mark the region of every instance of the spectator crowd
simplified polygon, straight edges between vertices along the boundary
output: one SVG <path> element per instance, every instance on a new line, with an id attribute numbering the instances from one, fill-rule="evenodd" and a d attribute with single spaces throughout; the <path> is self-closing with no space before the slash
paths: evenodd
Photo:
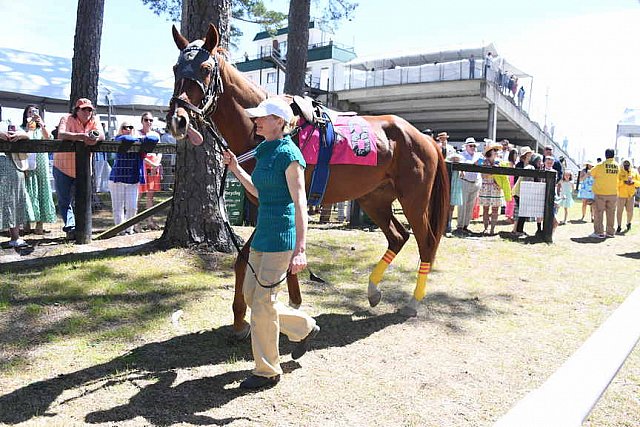
<path id="1" fill-rule="evenodd" d="M 37 153 L 0 153 L 0 221 L 2 230 L 8 230 L 9 240 L 8 247 L 21 249 L 29 246 L 22 236 L 31 233 L 43 235 L 51 232 L 53 225 L 61 218 L 62 230 L 70 240 L 75 239 L 75 220 L 74 207 L 76 172 L 75 152 Z M 120 142 L 123 148 L 116 154 L 95 153 L 93 157 L 92 170 L 94 181 L 94 196 L 100 192 L 110 192 L 114 226 L 133 218 L 138 210 L 138 194 L 146 194 L 146 208 L 154 205 L 154 194 L 161 189 L 162 169 L 161 154 L 143 152 L 137 153 L 127 153 L 127 146 L 135 142 L 155 144 L 161 138 L 152 128 L 155 119 L 152 113 L 146 111 L 141 117 L 139 127 L 127 121 L 121 123 L 115 141 Z M 19 127 L 0 119 L 0 139 L 13 142 L 29 139 L 55 139 L 75 141 L 91 146 L 105 139 L 104 125 L 99 122 L 92 102 L 84 97 L 75 101 L 72 113 L 63 116 L 54 131 L 49 131 L 44 120 L 44 111 L 37 105 L 30 104 L 24 108 L 22 122 Z M 135 229 L 131 225 L 122 234 L 133 234 Z M 154 229 L 159 226 L 150 220 L 146 227 Z"/>

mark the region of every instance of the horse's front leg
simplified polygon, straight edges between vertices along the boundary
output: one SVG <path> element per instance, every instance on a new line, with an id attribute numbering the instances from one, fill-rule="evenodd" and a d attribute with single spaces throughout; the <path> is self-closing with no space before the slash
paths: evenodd
<path id="1" fill-rule="evenodd" d="M 302 300 L 299 283 L 298 279 L 297 274 L 293 274 L 287 273 L 287 283 L 289 298 L 289 306 L 297 309 L 301 306 Z"/>
<path id="2" fill-rule="evenodd" d="M 247 306 L 244 299 L 243 292 L 243 284 L 247 267 L 247 262 L 249 254 L 250 242 L 253 235 L 251 237 L 243 247 L 238 255 L 234 266 L 235 276 L 235 292 L 232 307 L 234 315 L 233 332 L 234 337 L 239 340 L 244 340 L 250 335 L 250 325 L 245 319 Z"/>

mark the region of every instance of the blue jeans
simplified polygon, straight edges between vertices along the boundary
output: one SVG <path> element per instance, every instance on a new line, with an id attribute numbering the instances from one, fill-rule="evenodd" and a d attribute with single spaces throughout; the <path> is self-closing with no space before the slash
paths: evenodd
<path id="1" fill-rule="evenodd" d="M 65 174 L 55 167 L 52 167 L 53 175 L 58 201 L 58 211 L 64 222 L 63 232 L 75 231 L 75 218 L 72 205 L 74 201 L 75 189 L 75 179 Z"/>

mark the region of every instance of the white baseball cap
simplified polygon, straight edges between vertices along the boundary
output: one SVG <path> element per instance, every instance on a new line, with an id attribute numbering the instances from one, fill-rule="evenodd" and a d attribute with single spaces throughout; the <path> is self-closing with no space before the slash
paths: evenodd
<path id="1" fill-rule="evenodd" d="M 281 98 L 274 97 L 272 98 L 268 98 L 260 103 L 257 107 L 245 109 L 246 114 L 251 118 L 260 117 L 264 117 L 270 115 L 274 115 L 283 119 L 288 123 L 294 116 L 293 112 L 290 106 Z"/>

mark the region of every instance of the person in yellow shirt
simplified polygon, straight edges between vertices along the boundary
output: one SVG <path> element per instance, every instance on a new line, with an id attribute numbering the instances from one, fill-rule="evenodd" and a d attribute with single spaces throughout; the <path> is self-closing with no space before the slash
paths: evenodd
<path id="1" fill-rule="evenodd" d="M 618 175 L 620 168 L 614 157 L 615 152 L 612 148 L 605 151 L 605 161 L 596 165 L 590 172 L 594 179 L 593 190 L 595 196 L 594 203 L 594 232 L 589 237 L 599 238 L 614 237 L 614 223 L 615 219 L 614 217 L 617 199 L 618 187 Z M 603 225 L 603 218 L 606 213 L 606 234 Z"/>
<path id="2" fill-rule="evenodd" d="M 618 175 L 618 181 L 617 194 L 618 198 L 617 203 L 617 222 L 618 226 L 616 231 L 617 235 L 622 233 L 622 220 L 623 212 L 626 208 L 627 216 L 626 231 L 630 231 L 633 214 L 634 199 L 636 188 L 640 187 L 640 176 L 637 171 L 632 168 L 630 160 L 624 159 Z"/>

